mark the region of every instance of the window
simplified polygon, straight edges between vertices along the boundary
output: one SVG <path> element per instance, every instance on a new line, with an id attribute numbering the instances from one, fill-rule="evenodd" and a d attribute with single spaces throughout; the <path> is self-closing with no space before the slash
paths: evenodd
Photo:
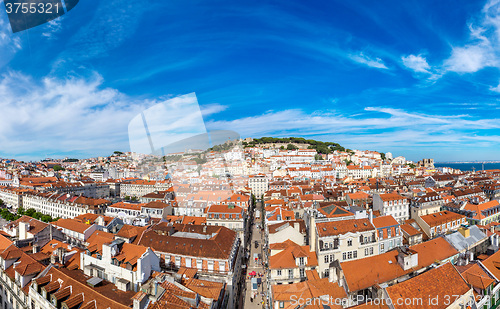
<path id="1" fill-rule="evenodd" d="M 291 278 L 293 278 L 293 269 L 289 269 L 288 273 L 288 277 Z"/>
<path id="2" fill-rule="evenodd" d="M 328 278 L 329 276 L 329 269 L 326 269 L 324 272 L 324 277 L 322 278 Z"/>
<path id="3" fill-rule="evenodd" d="M 348 239 L 347 244 L 348 246 L 352 246 L 352 239 Z"/>
<path id="4" fill-rule="evenodd" d="M 282 274 L 282 270 L 277 270 L 277 276 L 281 276 Z"/>
<path id="5" fill-rule="evenodd" d="M 324 257 L 324 261 L 325 263 L 329 263 L 329 255 L 325 255 Z"/>
<path id="6" fill-rule="evenodd" d="M 302 268 L 300 270 L 300 277 L 303 278 L 305 277 L 305 270 L 306 269 Z"/>
<path id="7" fill-rule="evenodd" d="M 284 302 L 280 302 L 279 304 L 279 308 L 284 308 Z"/>

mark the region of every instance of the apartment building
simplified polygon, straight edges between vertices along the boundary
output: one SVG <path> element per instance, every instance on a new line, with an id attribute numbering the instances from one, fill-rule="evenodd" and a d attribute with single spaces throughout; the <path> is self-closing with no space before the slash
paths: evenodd
<path id="1" fill-rule="evenodd" d="M 318 266 L 318 262 L 315 251 L 310 251 L 310 246 L 301 246 L 289 240 L 282 243 L 273 244 L 273 252 L 269 259 L 270 283 L 273 284 L 291 284 L 303 281 L 306 279 L 306 271 L 313 270 Z"/>
<path id="2" fill-rule="evenodd" d="M 316 223 L 316 232 L 317 236 L 316 251 L 318 259 L 318 272 L 322 278 L 329 277 L 330 270 L 330 266 L 336 259 L 340 262 L 359 259 L 365 257 L 379 254 L 379 248 L 377 236 L 377 230 L 369 219 L 352 219 L 350 220 L 344 220 L 328 222 L 320 222 Z"/>
<path id="3" fill-rule="evenodd" d="M 312 304 L 316 304 L 318 308 L 342 308 L 341 303 L 346 300 L 347 295 L 343 287 L 339 286 L 338 283 L 329 282 L 328 278 L 324 278 L 320 279 L 316 271 L 306 271 L 307 280 L 289 285 L 273 285 L 271 294 L 272 298 L 271 300 L 273 309 L 286 308 L 295 308 L 297 305 L 297 300 L 304 299 L 304 303 L 307 301 Z M 326 303 L 330 305 L 322 306 Z M 334 304 L 339 304 L 338 306 Z"/>
<path id="4" fill-rule="evenodd" d="M 61 218 L 72 218 L 85 213 L 104 214 L 106 206 L 111 205 L 110 201 L 103 199 L 95 199 L 82 196 L 74 196 L 67 194 L 54 193 L 30 193 L 23 196 L 22 203 L 23 209 L 33 209 L 44 214 L 49 215 L 54 218 L 60 217 Z"/>
<path id="5" fill-rule="evenodd" d="M 239 237 L 243 240 L 244 231 L 246 219 L 246 214 L 244 209 L 233 204 L 229 205 L 222 204 L 220 205 L 215 204 L 215 205 L 208 206 L 205 210 L 206 224 L 216 226 L 223 226 L 233 230 L 237 232 Z"/>
<path id="6" fill-rule="evenodd" d="M 87 181 L 68 182 L 62 181 L 48 183 L 43 185 L 39 190 L 43 192 L 51 192 L 66 193 L 72 195 L 79 195 L 83 196 L 97 199 L 104 198 L 108 198 L 110 195 L 110 188 L 109 184 L 101 182 Z"/>
<path id="7" fill-rule="evenodd" d="M 169 189 L 171 186 L 170 182 L 164 181 L 159 181 L 137 180 L 133 180 L 129 181 L 125 181 L 120 183 L 120 197 L 124 198 L 126 196 L 139 198 L 147 194 L 157 191 L 163 191 Z"/>
<path id="8" fill-rule="evenodd" d="M 0 198 L 4 203 L 6 205 L 15 209 L 19 208 L 22 204 L 22 199 L 24 194 L 35 191 L 33 191 L 29 189 L 12 187 L 0 187 Z"/>
<path id="9" fill-rule="evenodd" d="M 45 267 L 39 262 L 13 244 L 8 244 L 8 241 L 2 236 L 0 236 L 0 249 L 2 249 L 0 256 L 0 265 L 1 269 L 0 274 L 0 306 L 4 309 L 12 309 L 27 308 L 30 302 L 30 298 L 28 294 L 28 289 L 31 283 L 31 280 L 43 271 Z"/>
<path id="10" fill-rule="evenodd" d="M 62 232 L 65 236 L 65 241 L 69 244 L 79 247 L 83 248 L 87 240 L 97 229 L 97 225 L 93 224 L 86 224 L 74 219 L 58 219 L 60 220 L 50 223 Z"/>
<path id="11" fill-rule="evenodd" d="M 379 211 L 382 216 L 390 215 L 400 223 L 402 223 L 409 218 L 409 206 L 408 199 L 404 197 L 399 194 L 394 192 L 395 193 L 374 194 L 373 199 L 373 211 Z"/>
<path id="12" fill-rule="evenodd" d="M 377 217 L 373 219 L 373 224 L 377 231 L 379 246 L 379 253 L 381 254 L 391 250 L 402 245 L 403 243 L 403 235 L 400 229 L 400 224 L 391 216 L 383 216 L 381 217 Z"/>
<path id="13" fill-rule="evenodd" d="M 342 262 L 333 269 L 331 280 L 333 282 L 337 282 L 343 286 L 348 294 L 356 299 L 358 295 L 364 296 L 364 299 L 370 298 L 375 299 L 382 295 L 381 289 L 385 286 L 390 286 L 419 274 L 438 264 L 456 261 L 459 254 L 457 250 L 442 237 L 439 237 L 432 240 L 406 248 L 407 247 L 400 247 L 396 250 L 392 250 L 382 254 L 351 261 Z"/>
<path id="14" fill-rule="evenodd" d="M 260 199 L 263 194 L 267 191 L 269 190 L 269 183 L 268 178 L 264 175 L 261 174 L 257 175 L 251 175 L 249 176 L 248 185 L 251 190 L 252 194 L 258 199 Z"/>
<path id="15" fill-rule="evenodd" d="M 134 225 L 138 219 L 141 214 L 141 207 L 146 204 L 119 202 L 107 207 L 104 215 L 118 218 L 122 220 L 125 224 Z"/>
<path id="16" fill-rule="evenodd" d="M 467 224 L 467 220 L 466 216 L 456 213 L 448 211 L 443 211 L 423 216 L 415 218 L 415 220 L 422 230 L 427 236 L 429 238 L 433 238 L 437 236 L 445 234 L 449 232 L 458 230 L 463 224 Z"/>
<path id="17" fill-rule="evenodd" d="M 235 232 L 225 227 L 202 225 L 191 225 L 159 223 L 143 233 L 137 245 L 149 247 L 160 257 L 162 266 L 168 269 L 179 269 L 180 267 L 195 268 L 200 278 L 226 283 L 227 291 L 223 304 L 231 308 L 235 307 L 240 286 L 242 258 L 243 252 L 240 240 Z"/>
<path id="18" fill-rule="evenodd" d="M 115 288 L 115 285 L 100 278 L 89 278 L 78 269 L 74 270 L 60 269 L 53 265 L 50 265 L 35 277 L 28 289 L 29 297 L 31 301 L 30 308 L 35 309 L 58 308 L 86 308 L 105 309 L 109 308 L 118 309 L 138 309 L 145 308 L 140 304 L 149 298 L 143 298 L 141 292 L 137 293 L 132 291 L 122 291 Z"/>
<path id="19" fill-rule="evenodd" d="M 429 192 L 424 195 L 418 196 L 414 198 L 410 201 L 410 209 L 411 215 L 410 215 L 412 219 L 416 219 L 417 217 L 435 213 L 441 211 L 441 207 L 444 205 L 444 201 L 442 197 L 436 192 Z"/>
<path id="20" fill-rule="evenodd" d="M 146 204 L 141 205 L 141 214 L 142 216 L 146 216 L 152 218 L 166 218 L 166 216 L 171 215 L 173 214 L 172 205 L 171 203 L 166 203 L 158 201 L 153 201 Z"/>
<path id="21" fill-rule="evenodd" d="M 105 243 L 102 243 L 99 238 L 95 238 L 95 240 L 89 243 L 85 250 L 85 253 L 80 255 L 80 267 L 86 275 L 103 279 L 111 282 L 116 285 L 117 289 L 124 291 L 132 290 L 137 292 L 145 281 L 149 279 L 153 271 L 160 271 L 160 261 L 158 256 L 149 248 L 128 243 L 120 239 Z"/>

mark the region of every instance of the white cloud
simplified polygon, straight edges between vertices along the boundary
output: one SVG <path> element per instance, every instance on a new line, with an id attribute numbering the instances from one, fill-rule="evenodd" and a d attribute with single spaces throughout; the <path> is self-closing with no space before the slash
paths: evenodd
<path id="1" fill-rule="evenodd" d="M 361 52 L 358 53 L 349 55 L 349 58 L 354 61 L 358 63 L 366 65 L 370 67 L 382 69 L 388 69 L 388 67 L 384 64 L 383 60 L 377 57 L 375 58 L 370 57 Z"/>
<path id="2" fill-rule="evenodd" d="M 487 43 L 482 43 L 479 45 L 470 45 L 463 47 L 454 47 L 450 58 L 445 61 L 445 67 L 447 70 L 459 73 L 473 73 L 489 66 L 498 66 L 498 61 L 497 57 L 493 51 L 489 42 Z"/>
<path id="3" fill-rule="evenodd" d="M 0 51 L 7 51 L 14 52 L 22 48 L 20 38 L 13 34 L 9 23 L 7 18 L 3 18 L 3 15 L 0 19 Z M 0 2 L 0 8 L 4 5 Z"/>
<path id="4" fill-rule="evenodd" d="M 216 103 L 212 104 L 209 104 L 201 106 L 200 105 L 201 111 L 203 116 L 207 116 L 221 112 L 227 109 L 228 108 L 227 106 Z"/>
<path id="5" fill-rule="evenodd" d="M 10 155 L 51 152 L 56 153 L 75 152 L 84 154 L 95 153 L 105 154 L 117 149 L 128 150 L 127 128 L 128 122 L 143 109 L 157 102 L 149 101 L 136 101 L 114 89 L 102 87 L 103 80 L 101 76 L 97 74 L 84 78 L 72 78 L 63 80 L 50 77 L 46 77 L 40 82 L 35 81 L 29 76 L 16 72 L 10 72 L 0 76 L 0 109 L 2 113 L 2 124 L 0 128 L 0 143 L 3 154 Z"/>
<path id="6" fill-rule="evenodd" d="M 50 39 L 54 38 L 54 35 L 59 32 L 62 28 L 62 24 L 61 23 L 64 16 L 59 17 L 59 18 L 49 21 L 45 27 L 45 32 L 42 33 L 42 37 L 43 36 L 47 38 Z"/>
<path id="7" fill-rule="evenodd" d="M 416 72 L 421 73 L 430 73 L 430 67 L 425 57 L 423 57 L 420 55 L 414 55 L 410 54 L 410 55 L 401 57 L 403 64 L 408 68 Z"/>
<path id="8" fill-rule="evenodd" d="M 425 145 L 434 147 L 441 144 L 464 142 L 470 134 L 463 129 L 472 127 L 476 130 L 492 130 L 500 128 L 499 119 L 473 119 L 467 115 L 455 115 L 449 116 L 424 114 L 405 111 L 400 109 L 373 107 L 366 107 L 362 117 L 355 117 L 333 113 L 318 112 L 309 115 L 298 109 L 270 112 L 260 115 L 242 118 L 229 121 L 208 121 L 207 126 L 208 130 L 221 129 L 234 130 L 244 137 L 266 136 L 270 135 L 277 136 L 299 135 L 304 136 L 321 136 L 334 141 L 341 141 L 347 145 L 361 145 L 368 144 L 374 147 L 393 146 L 405 146 L 412 147 L 416 145 Z M 487 141 L 489 137 L 485 136 L 483 140 Z"/>
<path id="9" fill-rule="evenodd" d="M 500 1 L 496 0 L 492 0 L 487 2 L 482 11 L 482 15 L 478 19 L 478 24 L 469 24 L 469 39 L 467 43 L 460 46 L 452 46 L 451 56 L 444 61 L 444 70 L 460 73 L 473 73 L 487 67 L 500 67 Z"/>
<path id="10" fill-rule="evenodd" d="M 491 91 L 500 93 L 500 82 L 496 87 L 492 86 L 489 88 L 490 90 Z"/>

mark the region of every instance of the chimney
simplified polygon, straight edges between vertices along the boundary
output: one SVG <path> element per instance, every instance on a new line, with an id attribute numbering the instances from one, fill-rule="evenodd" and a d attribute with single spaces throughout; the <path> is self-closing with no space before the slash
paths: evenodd
<path id="1" fill-rule="evenodd" d="M 32 253 L 34 254 L 39 252 L 40 250 L 40 246 L 37 244 L 33 244 L 33 246 Z"/>
<path id="2" fill-rule="evenodd" d="M 466 238 L 470 237 L 470 229 L 466 227 L 462 227 L 457 230 Z"/>
<path id="3" fill-rule="evenodd" d="M 64 260 L 65 251 L 66 251 L 63 247 L 59 247 L 56 251 L 57 253 L 58 261 L 60 264 L 64 264 L 65 261 Z"/>
<path id="4" fill-rule="evenodd" d="M 371 209 L 369 209 L 369 219 L 371 224 L 373 224 L 373 210 Z"/>
<path id="5" fill-rule="evenodd" d="M 311 211 L 310 217 L 309 232 L 309 244 L 311 251 L 316 251 L 316 228 L 315 215 L 314 211 Z"/>

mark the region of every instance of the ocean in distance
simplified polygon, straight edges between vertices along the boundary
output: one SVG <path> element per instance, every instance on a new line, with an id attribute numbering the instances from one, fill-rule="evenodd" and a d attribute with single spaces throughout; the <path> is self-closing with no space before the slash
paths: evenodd
<path id="1" fill-rule="evenodd" d="M 478 162 L 480 163 L 436 163 L 433 165 L 437 168 L 438 167 L 447 167 L 455 169 L 458 169 L 462 171 L 472 171 L 473 169 L 476 171 L 482 170 L 483 166 L 483 163 Z M 487 170 L 496 169 L 500 169 L 500 163 L 495 163 L 489 162 L 491 163 L 484 163 L 484 169 Z"/>

